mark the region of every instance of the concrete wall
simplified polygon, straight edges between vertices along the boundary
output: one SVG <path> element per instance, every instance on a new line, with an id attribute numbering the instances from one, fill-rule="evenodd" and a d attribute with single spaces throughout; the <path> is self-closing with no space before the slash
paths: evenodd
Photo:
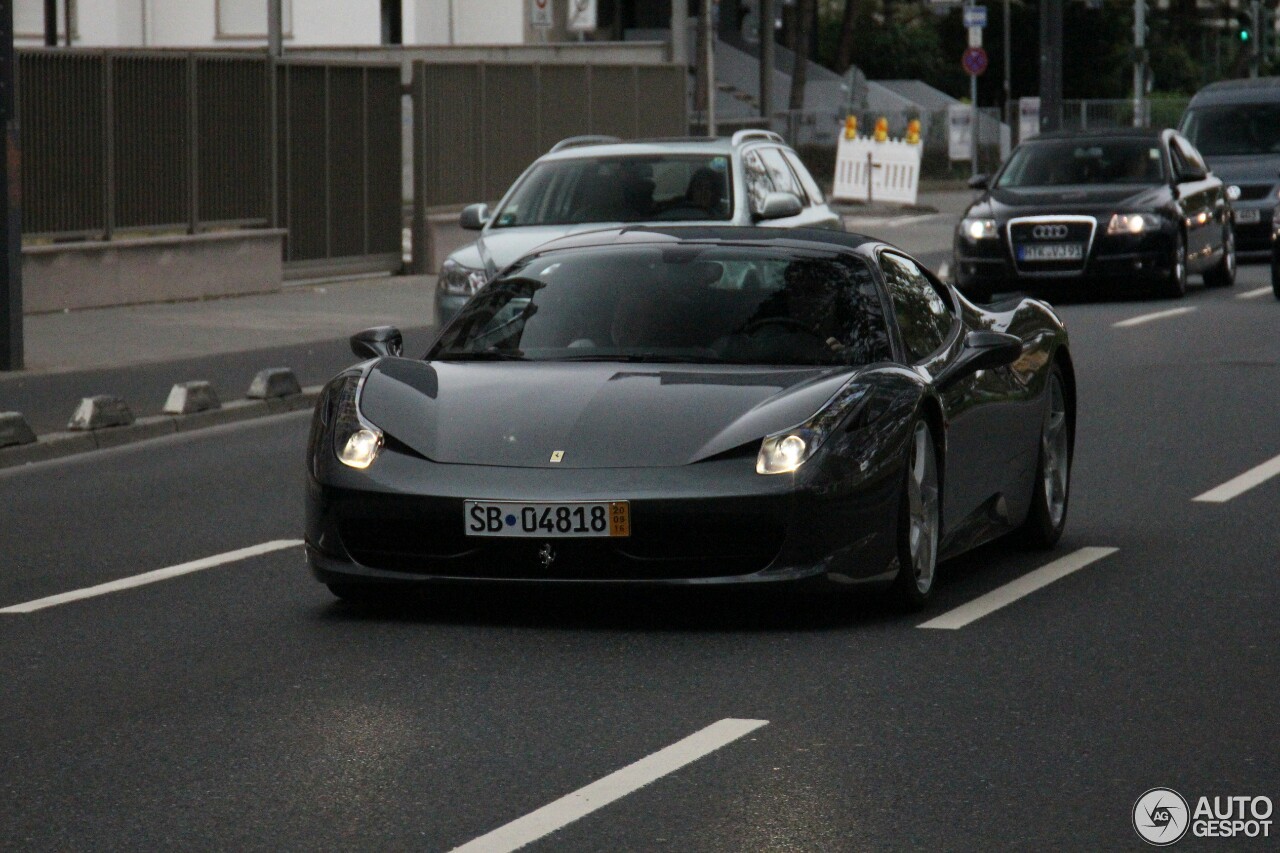
<path id="1" fill-rule="evenodd" d="M 266 45 L 266 0 L 76 0 L 75 46 L 100 47 L 238 47 Z M 380 0 L 282 0 L 287 45 L 379 44 L 381 39 Z M 20 45 L 43 44 L 43 0 L 15 0 L 16 42 Z M 65 0 L 59 0 L 60 26 L 62 5 Z"/>
<path id="2" fill-rule="evenodd" d="M 284 230 L 249 230 L 241 231 L 24 247 L 22 255 L 25 314 L 106 306 L 226 296 L 277 291 L 281 288 Z"/>

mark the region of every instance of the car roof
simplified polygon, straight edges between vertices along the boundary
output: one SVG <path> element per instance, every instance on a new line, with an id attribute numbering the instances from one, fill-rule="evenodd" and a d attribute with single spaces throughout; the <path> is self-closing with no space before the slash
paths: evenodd
<path id="1" fill-rule="evenodd" d="M 585 159 L 600 157 L 653 156 L 666 154 L 677 155 L 729 155 L 747 145 L 754 143 L 765 143 L 788 148 L 784 139 L 770 132 L 746 130 L 737 132 L 732 138 L 720 137 L 669 137 L 647 138 L 624 141 L 607 141 L 608 137 L 572 137 L 562 141 L 540 157 L 539 161 Z"/>
<path id="2" fill-rule="evenodd" d="M 883 243 L 879 240 L 863 235 L 816 228 L 787 228 L 714 226 L 645 225 L 641 226 L 610 227 L 566 236 L 541 245 L 534 252 L 540 254 L 547 251 L 615 245 L 639 245 L 653 243 L 693 243 L 835 250 L 856 250 L 862 253 Z"/>
<path id="3" fill-rule="evenodd" d="M 1254 103 L 1269 103 L 1280 102 L 1280 77 L 1261 77 L 1259 78 L 1221 81 L 1209 84 L 1195 94 L 1188 105 L 1189 109 L 1193 107 L 1221 104 Z"/>
<path id="4" fill-rule="evenodd" d="M 1107 128 L 1088 130 L 1058 131 L 1041 134 L 1029 139 L 1028 143 L 1039 141 L 1068 140 L 1077 141 L 1125 138 L 1132 138 L 1155 141 L 1161 138 L 1163 130 L 1159 128 L 1128 128 Z"/>

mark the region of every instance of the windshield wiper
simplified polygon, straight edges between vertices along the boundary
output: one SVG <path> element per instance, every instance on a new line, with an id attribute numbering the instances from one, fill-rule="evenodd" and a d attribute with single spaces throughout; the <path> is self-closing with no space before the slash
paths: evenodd
<path id="1" fill-rule="evenodd" d="M 508 350 L 504 351 L 496 350 L 471 351 L 455 350 L 446 350 L 436 353 L 433 358 L 443 360 L 466 361 L 495 361 L 518 360 L 529 360 L 520 350 Z"/>

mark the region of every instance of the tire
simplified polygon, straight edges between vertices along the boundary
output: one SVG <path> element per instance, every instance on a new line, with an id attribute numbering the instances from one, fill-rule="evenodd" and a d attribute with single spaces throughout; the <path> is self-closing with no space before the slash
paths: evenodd
<path id="1" fill-rule="evenodd" d="M 1065 527 L 1070 493 L 1070 475 L 1072 448 L 1072 427 L 1066 402 L 1065 383 L 1061 369 L 1055 365 L 1051 370 L 1047 392 L 1048 403 L 1042 427 L 1030 508 L 1026 519 L 1014 535 L 1025 547 L 1048 550 L 1056 545 Z"/>
<path id="2" fill-rule="evenodd" d="M 1187 248 L 1185 235 L 1179 230 L 1175 239 L 1174 250 L 1170 259 L 1170 269 L 1168 275 L 1157 289 L 1156 295 L 1167 298 L 1181 298 L 1185 295 L 1187 287 Z"/>
<path id="3" fill-rule="evenodd" d="M 1271 279 L 1273 292 L 1277 300 L 1280 300 L 1280 259 L 1273 259 L 1271 269 Z"/>
<path id="4" fill-rule="evenodd" d="M 896 604 L 908 610 L 917 610 L 923 607 L 932 594 L 936 577 L 936 564 L 940 517 L 940 495 L 936 452 L 931 429 L 927 421 L 920 419 L 915 422 L 908 445 L 904 483 L 898 519 L 897 544 L 899 571 L 894 581 L 891 594 Z"/>
<path id="5" fill-rule="evenodd" d="M 1214 288 L 1228 288 L 1233 286 L 1235 282 L 1237 266 L 1235 252 L 1234 233 L 1232 227 L 1224 228 L 1223 242 L 1224 250 L 1222 259 L 1216 266 L 1204 274 L 1204 282 L 1207 287 Z"/>

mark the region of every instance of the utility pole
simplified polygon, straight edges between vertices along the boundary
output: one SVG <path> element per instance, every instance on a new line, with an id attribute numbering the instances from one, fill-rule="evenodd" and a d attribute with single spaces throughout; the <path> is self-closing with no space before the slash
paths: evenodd
<path id="1" fill-rule="evenodd" d="M 0 371 L 21 370 L 24 365 L 22 278 L 21 273 L 20 158 L 15 92 L 16 78 L 15 67 L 13 19 L 13 0 L 0 0 L 0 204 L 4 208 L 0 220 Z"/>
<path id="2" fill-rule="evenodd" d="M 1004 0 L 1003 13 L 1003 61 L 1004 79 L 1003 83 L 1004 95 L 1004 106 L 1005 122 L 1012 130 L 1014 126 L 1014 119 L 1011 89 L 1011 0 Z"/>
<path id="3" fill-rule="evenodd" d="M 1147 59 L 1147 54 L 1145 42 L 1146 34 L 1146 0 L 1134 0 L 1134 25 L 1133 29 L 1134 41 L 1133 84 L 1133 127 L 1144 127 L 1145 70 Z"/>
<path id="4" fill-rule="evenodd" d="M 688 15 L 687 0 L 673 0 L 671 7 L 671 61 L 681 66 L 687 75 L 689 64 L 688 37 Z"/>
<path id="5" fill-rule="evenodd" d="M 1040 124 L 1041 132 L 1049 132 L 1061 129 L 1062 119 L 1062 98 L 1063 12 L 1063 0 L 1042 0 L 1040 7 L 1040 95 L 1041 101 Z"/>
<path id="6" fill-rule="evenodd" d="M 971 176 L 976 176 L 978 172 L 979 134 L 979 119 L 977 74 L 970 73 L 970 97 L 971 101 L 970 120 L 971 152 Z M 968 5 L 972 7 L 976 6 L 976 0 L 969 0 Z"/>
<path id="7" fill-rule="evenodd" d="M 773 90 L 775 59 L 775 7 L 774 0 L 760 0 L 759 38 L 760 42 L 759 65 L 760 80 L 759 85 L 759 99 L 761 116 L 764 121 L 765 129 L 772 130 L 773 110 Z"/>
<path id="8" fill-rule="evenodd" d="M 70 47 L 73 45 L 73 27 L 75 4 L 75 0 L 64 0 L 64 16 L 65 38 L 65 46 Z"/>
<path id="9" fill-rule="evenodd" d="M 1250 52 L 1249 67 L 1249 74 L 1251 78 L 1258 78 L 1261 55 L 1262 26 L 1261 28 L 1262 18 L 1261 5 L 1259 0 L 1250 0 L 1250 13 L 1253 37 L 1250 41 L 1249 48 Z"/>
<path id="10" fill-rule="evenodd" d="M 282 0 L 267 0 L 268 42 L 268 54 L 274 60 L 280 59 L 283 54 L 283 44 L 282 31 L 283 27 L 282 16 Z"/>
<path id="11" fill-rule="evenodd" d="M 714 44 L 716 37 L 713 14 L 714 0 L 703 0 L 702 13 L 704 17 L 704 45 L 707 111 L 707 136 L 713 137 L 717 136 L 715 98 L 716 90 L 714 52 Z"/>

